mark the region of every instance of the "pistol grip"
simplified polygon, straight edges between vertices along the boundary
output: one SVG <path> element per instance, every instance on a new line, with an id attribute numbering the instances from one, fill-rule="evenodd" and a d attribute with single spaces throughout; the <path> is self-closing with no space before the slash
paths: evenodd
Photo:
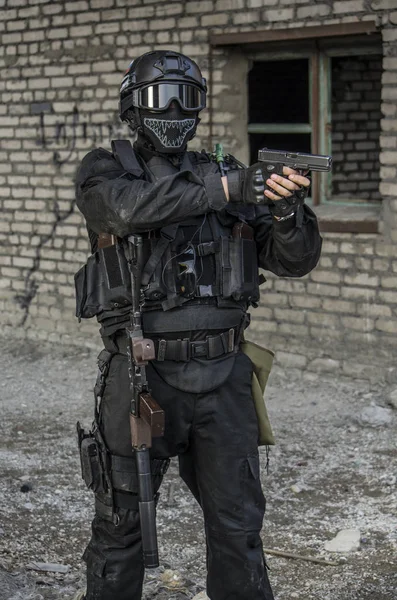
<path id="1" fill-rule="evenodd" d="M 270 188 L 266 184 L 266 179 L 270 177 L 273 173 L 275 173 L 281 176 L 283 176 L 283 164 L 274 162 L 275 163 L 261 161 L 261 162 L 263 166 L 263 174 L 265 182 L 265 188 L 273 193 L 274 193 L 274 190 Z"/>

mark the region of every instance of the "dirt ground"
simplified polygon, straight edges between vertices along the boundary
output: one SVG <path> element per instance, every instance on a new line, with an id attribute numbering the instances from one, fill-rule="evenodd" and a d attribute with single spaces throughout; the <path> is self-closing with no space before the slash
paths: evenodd
<path id="1" fill-rule="evenodd" d="M 386 406 L 388 388 L 380 386 L 372 389 L 362 381 L 335 381 L 319 375 L 276 369 L 272 374 L 267 393 L 268 406 L 278 442 L 270 453 L 270 471 L 266 473 L 266 453 L 262 447 L 262 478 L 268 505 L 263 535 L 265 547 L 336 561 L 338 566 L 328 566 L 267 555 L 271 579 L 277 600 L 391 600 L 397 598 L 397 465 L 397 418 L 393 410 L 387 411 L 383 426 L 362 416 L 371 404 Z M 0 600 L 65 600 L 85 582 L 81 555 L 89 535 L 93 498 L 81 480 L 76 446 L 75 423 L 78 419 L 88 426 L 91 420 L 93 383 L 96 375 L 95 353 L 20 342 L 8 343 L 3 340 L 0 361 L 1 376 L 0 381 Z M 201 513 L 178 476 L 174 461 L 164 481 L 158 515 L 161 568 L 148 573 L 145 588 L 145 600 L 180 600 L 191 598 L 205 588 L 205 557 Z M 341 529 L 360 529 L 361 549 L 344 555 L 326 553 L 323 545 Z M 40 572 L 27 568 L 34 561 L 69 565 L 67 574 Z M 164 569 L 176 570 L 173 588 L 165 578 Z"/>

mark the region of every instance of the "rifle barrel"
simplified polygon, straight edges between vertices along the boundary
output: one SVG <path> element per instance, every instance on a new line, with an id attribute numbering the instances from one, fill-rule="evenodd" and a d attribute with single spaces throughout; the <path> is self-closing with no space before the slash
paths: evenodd
<path id="1" fill-rule="evenodd" d="M 142 449 L 135 449 L 138 479 L 139 493 L 139 508 L 141 525 L 142 543 L 145 567 L 150 568 L 155 568 L 159 566 L 156 524 L 155 502 L 153 498 L 153 489 L 151 476 L 149 451 L 146 447 Z"/>

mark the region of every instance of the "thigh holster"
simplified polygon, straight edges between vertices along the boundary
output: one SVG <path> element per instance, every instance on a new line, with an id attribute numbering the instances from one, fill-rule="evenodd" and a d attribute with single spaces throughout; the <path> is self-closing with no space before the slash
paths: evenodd
<path id="1" fill-rule="evenodd" d="M 114 455 L 109 455 L 109 464 L 110 470 L 109 475 L 112 486 L 112 497 L 104 496 L 100 493 L 96 494 L 96 498 L 95 505 L 97 514 L 106 520 L 117 521 L 117 515 L 118 509 L 135 510 L 139 510 L 139 491 L 135 457 L 126 457 Z M 151 459 L 151 472 L 156 504 L 160 495 L 158 492 L 164 475 L 169 467 L 170 459 Z"/>
<path id="2" fill-rule="evenodd" d="M 77 426 L 79 441 L 82 475 L 87 487 L 95 493 L 95 501 L 96 513 L 103 519 L 117 523 L 118 519 L 117 515 L 118 509 L 138 510 L 139 506 L 138 495 L 139 491 L 135 457 L 126 457 L 109 454 L 98 428 L 94 425 L 93 432 L 85 432 L 78 422 Z M 151 459 L 151 466 L 152 481 L 156 503 L 158 499 L 158 492 L 164 475 L 169 467 L 170 459 Z"/>

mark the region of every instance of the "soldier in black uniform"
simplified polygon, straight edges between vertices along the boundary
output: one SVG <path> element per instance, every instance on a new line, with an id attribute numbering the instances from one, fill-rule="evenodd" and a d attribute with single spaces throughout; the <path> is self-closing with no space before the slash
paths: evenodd
<path id="1" fill-rule="evenodd" d="M 246 311 L 259 300 L 258 265 L 282 277 L 301 277 L 317 266 L 321 245 L 316 216 L 303 202 L 310 180 L 285 166 L 283 176 L 273 175 L 260 189 L 268 204 L 257 204 L 258 185 L 257 177 L 261 163 L 247 169 L 232 157 L 226 157 L 223 174 L 211 154 L 186 151 L 187 143 L 195 134 L 200 112 L 205 106 L 206 84 L 196 63 L 184 55 L 169 51 L 155 51 L 142 55 L 131 63 L 121 84 L 120 115 L 138 135 L 132 150 L 124 145 L 124 158 L 101 148 L 91 151 L 83 160 L 77 175 L 77 204 L 86 220 L 93 254 L 76 278 L 79 317 L 97 316 L 105 348 L 99 356 L 100 375 L 97 382 L 96 434 L 106 448 L 106 472 L 92 475 L 112 484 L 111 498 L 96 481 L 87 482 L 96 492 L 96 514 L 92 526 L 92 536 L 84 556 L 87 567 L 86 600 L 140 600 L 142 591 L 143 567 L 135 467 L 129 428 L 130 397 L 125 330 L 129 323 L 130 293 L 123 281 L 119 241 L 130 233 L 143 234 L 146 258 L 142 281 L 144 297 L 143 312 L 143 334 L 155 342 L 157 358 L 146 367 L 151 393 L 166 413 L 165 437 L 153 440 L 151 459 L 154 492 L 158 491 L 171 456 L 178 456 L 181 476 L 204 511 L 207 550 L 207 594 L 211 600 L 273 600 L 273 596 L 267 574 L 260 535 L 266 502 L 261 489 L 258 452 L 258 424 L 251 393 L 252 361 L 238 348 L 249 319 Z M 115 236 L 113 267 L 107 264 L 107 282 L 98 273 L 102 262 L 111 259 L 97 247 L 103 233 Z"/>

